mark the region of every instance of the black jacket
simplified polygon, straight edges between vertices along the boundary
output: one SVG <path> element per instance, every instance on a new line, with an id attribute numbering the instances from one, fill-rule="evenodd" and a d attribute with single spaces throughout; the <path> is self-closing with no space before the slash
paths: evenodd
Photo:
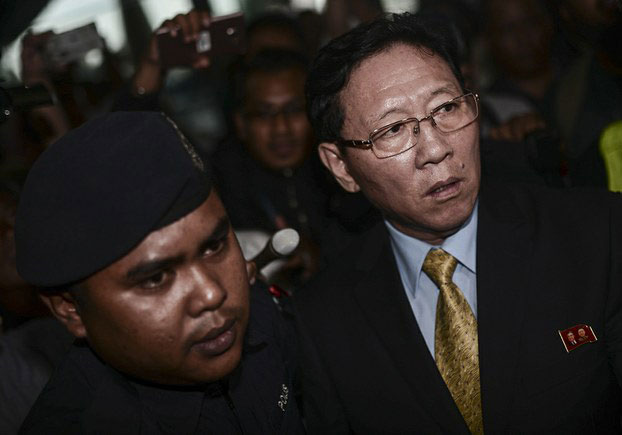
<path id="1" fill-rule="evenodd" d="M 477 234 L 477 302 L 481 388 L 484 427 L 485 433 L 621 433 L 622 405 L 622 196 L 595 192 L 585 193 L 524 187 L 495 187 L 481 190 Z M 309 288 L 294 295 L 300 321 L 302 357 L 302 386 L 307 426 L 310 433 L 384 433 L 465 434 L 469 432 L 440 374 L 420 332 L 403 287 L 385 225 L 378 224 L 339 255 L 339 261 L 324 272 Z M 580 324 L 590 325 L 599 340 L 567 352 L 558 331 Z"/>
<path id="2" fill-rule="evenodd" d="M 202 388 L 176 389 L 144 384 L 130 379 L 103 363 L 88 346 L 75 344 L 34 405 L 19 432 L 23 434 L 166 434 L 182 434 L 203 433 L 226 434 L 237 433 L 250 434 L 303 433 L 302 425 L 294 395 L 292 338 L 268 292 L 264 287 L 257 285 L 251 288 L 251 317 L 245 338 L 242 362 L 227 380 L 207 385 Z"/>

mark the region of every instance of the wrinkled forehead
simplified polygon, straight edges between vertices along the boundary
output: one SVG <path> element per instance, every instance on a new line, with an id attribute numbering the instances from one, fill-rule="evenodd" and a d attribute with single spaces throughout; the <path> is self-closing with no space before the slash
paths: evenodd
<path id="1" fill-rule="evenodd" d="M 423 100 L 443 89 L 453 96 L 461 94 L 461 87 L 458 79 L 445 59 L 428 48 L 402 43 L 396 43 L 360 62 L 352 71 L 346 84 L 340 93 L 339 98 L 344 117 L 344 128 L 348 124 L 364 118 L 373 118 L 378 117 L 392 106 L 396 107 L 405 104 L 412 104 Z"/>

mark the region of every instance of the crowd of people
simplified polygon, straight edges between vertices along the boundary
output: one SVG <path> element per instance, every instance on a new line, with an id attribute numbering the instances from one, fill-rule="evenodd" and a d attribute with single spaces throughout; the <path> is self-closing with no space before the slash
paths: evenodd
<path id="1" fill-rule="evenodd" d="M 85 73 L 78 64 L 52 65 L 44 50 L 53 33 L 27 34 L 22 38 L 22 83 L 30 87 L 44 85 L 55 103 L 11 109 L 0 130 L 0 433 L 25 433 L 420 433 L 609 432 L 622 430 L 622 199 L 616 191 L 622 180 L 622 3 L 616 0 L 467 0 L 420 1 L 417 11 L 389 15 L 379 1 L 328 0 L 323 13 L 270 11 L 246 21 L 244 44 L 236 54 L 196 53 L 186 65 L 175 65 L 161 47 L 163 36 L 193 45 L 214 19 L 207 10 L 195 9 L 168 19 L 151 33 L 127 78 L 116 54 L 106 52 L 97 72 Z M 298 248 L 274 271 L 257 270 L 250 249 L 283 228 L 294 228 L 300 236 Z"/>

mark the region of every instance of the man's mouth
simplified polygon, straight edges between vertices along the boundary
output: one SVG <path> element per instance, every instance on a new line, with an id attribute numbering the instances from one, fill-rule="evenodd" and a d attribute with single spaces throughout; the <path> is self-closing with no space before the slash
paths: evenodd
<path id="1" fill-rule="evenodd" d="M 223 325 L 210 329 L 208 333 L 202 338 L 193 344 L 192 347 L 198 351 L 208 356 L 216 356 L 224 353 L 230 349 L 236 341 L 237 333 L 235 326 L 236 322 L 234 318 L 226 321 Z"/>
<path id="2" fill-rule="evenodd" d="M 297 150 L 297 146 L 295 142 L 291 141 L 277 141 L 270 143 L 269 147 L 272 152 L 276 156 L 282 158 L 286 158 L 291 156 Z"/>
<path id="3" fill-rule="evenodd" d="M 436 183 L 426 192 L 426 195 L 435 199 L 447 199 L 453 197 L 459 193 L 462 182 L 459 178 L 451 177 L 446 180 Z"/>

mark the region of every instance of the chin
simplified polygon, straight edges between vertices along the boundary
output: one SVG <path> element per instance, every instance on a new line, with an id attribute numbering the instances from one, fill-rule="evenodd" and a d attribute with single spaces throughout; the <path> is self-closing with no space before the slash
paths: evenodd
<path id="1" fill-rule="evenodd" d="M 427 228 L 438 234 L 443 234 L 447 237 L 457 232 L 464 223 L 468 220 L 473 208 L 465 205 L 464 207 L 456 208 L 452 208 L 451 210 L 447 210 L 433 217 L 431 220 L 427 221 Z"/>
<path id="2" fill-rule="evenodd" d="M 219 361 L 214 361 L 215 364 L 210 364 L 209 369 L 204 372 L 201 377 L 202 378 L 195 383 L 208 383 L 220 380 L 228 376 L 237 368 L 240 363 L 242 355 L 242 345 L 238 346 L 235 346 L 227 352 L 219 357 Z"/>

